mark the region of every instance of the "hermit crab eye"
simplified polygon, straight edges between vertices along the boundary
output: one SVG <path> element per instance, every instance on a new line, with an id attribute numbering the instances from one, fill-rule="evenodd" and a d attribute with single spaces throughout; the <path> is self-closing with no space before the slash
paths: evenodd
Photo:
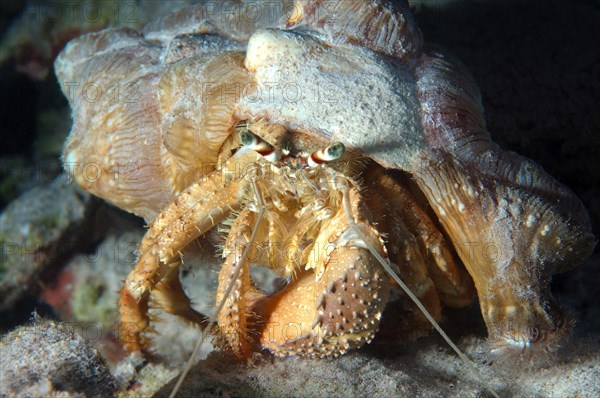
<path id="1" fill-rule="evenodd" d="M 338 159 L 344 154 L 345 150 L 345 145 L 340 142 L 338 142 L 331 145 L 325 149 L 326 154 L 331 158 L 328 160 L 333 160 Z"/>
<path id="2" fill-rule="evenodd" d="M 239 137 L 241 144 L 257 152 L 267 159 L 267 160 L 272 162 L 280 159 L 281 155 L 280 151 L 275 150 L 275 148 L 267 142 L 255 134 L 247 128 L 247 124 L 240 123 L 238 126 L 239 132 Z"/>
<path id="3" fill-rule="evenodd" d="M 344 154 L 345 150 L 344 144 L 340 142 L 336 142 L 336 143 L 314 152 L 307 159 L 309 166 L 314 167 L 323 163 L 333 161 L 338 159 Z"/>
<path id="4" fill-rule="evenodd" d="M 239 138 L 242 145 L 247 146 L 251 149 L 256 150 L 254 151 L 260 152 L 265 149 L 273 147 L 262 139 L 256 135 L 246 127 L 242 127 L 239 131 Z"/>
<path id="5" fill-rule="evenodd" d="M 239 133 L 240 141 L 244 146 L 250 146 L 254 143 L 255 139 L 255 137 L 247 128 L 243 128 Z"/>

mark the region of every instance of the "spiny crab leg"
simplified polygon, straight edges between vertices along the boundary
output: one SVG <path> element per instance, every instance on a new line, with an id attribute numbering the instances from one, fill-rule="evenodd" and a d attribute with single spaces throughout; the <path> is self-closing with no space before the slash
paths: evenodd
<path id="1" fill-rule="evenodd" d="M 350 227 L 357 238 L 357 244 L 363 245 L 379 263 L 393 280 L 399 285 L 406 295 L 410 298 L 436 330 L 447 343 L 457 354 L 469 369 L 472 374 L 476 376 L 481 383 L 488 389 L 493 396 L 499 398 L 499 396 L 495 391 L 480 374 L 471 360 L 458 348 L 435 320 L 427 309 L 410 289 L 394 271 L 388 258 L 381 255 L 381 254 L 366 237 L 361 226 L 355 220 L 350 198 L 350 189 L 347 180 L 339 180 L 335 181 L 337 186 L 343 194 L 343 205 L 348 221 Z"/>
<path id="2" fill-rule="evenodd" d="M 213 228 L 227 217 L 240 204 L 247 177 L 239 171 L 247 171 L 244 167 L 256 161 L 256 154 L 252 152 L 245 152 L 229 160 L 223 170 L 216 171 L 201 181 L 190 186 L 177 197 L 157 218 L 151 225 L 140 246 L 140 255 L 135 268 L 127 277 L 120 293 L 120 309 L 121 319 L 119 327 L 120 338 L 128 352 L 141 352 L 146 347 L 141 336 L 149 325 L 148 304 L 150 294 L 173 268 L 178 266 L 180 253 L 190 242 Z M 163 308 L 189 321 L 206 318 L 190 308 L 189 300 L 173 304 L 177 299 L 168 290 L 159 288 L 159 304 L 171 303 Z M 187 317 L 190 313 L 195 315 L 191 318 Z M 222 204 L 215 207 L 215 203 Z"/>
<path id="3" fill-rule="evenodd" d="M 237 260 L 229 278 L 229 282 L 225 290 L 221 295 L 220 289 L 217 293 L 217 300 L 218 304 L 214 314 L 209 319 L 200 339 L 197 342 L 192 353 L 169 396 L 169 398 L 174 398 L 176 394 L 179 390 L 189 371 L 194 363 L 207 336 L 207 331 L 211 330 L 212 326 L 221 315 L 220 314 L 228 301 L 231 308 L 234 305 L 232 301 L 231 294 L 238 281 L 244 265 L 246 265 L 246 276 L 249 280 L 249 272 L 247 265 L 247 259 L 252 257 L 250 250 L 255 247 L 254 243 L 264 215 L 265 204 L 259 189 L 254 179 L 251 183 L 253 188 L 257 206 L 257 212 L 253 229 L 242 254 Z M 253 215 L 247 208 L 243 210 L 244 215 L 237 220 L 244 219 Z M 229 269 L 229 255 L 227 260 L 219 275 L 226 275 L 225 268 Z M 246 347 L 242 344 L 241 348 L 242 352 Z M 228 241 L 234 239 L 229 236 Z M 242 313 L 244 319 L 246 314 Z"/>
<path id="4" fill-rule="evenodd" d="M 256 256 L 257 248 L 257 236 L 262 224 L 262 220 L 265 210 L 265 202 L 255 180 L 252 184 L 256 201 L 248 205 L 237 218 L 232 228 L 232 232 L 228 237 L 223 255 L 226 259 L 219 274 L 219 286 L 217 292 L 218 307 L 214 313 L 222 333 L 228 341 L 235 354 L 241 357 L 248 357 L 251 350 L 246 334 L 248 326 L 248 312 L 252 306 L 248 302 L 254 292 L 257 299 L 263 295 L 251 287 L 249 265 Z M 221 288 L 226 285 L 226 290 Z M 253 225 L 252 230 L 249 225 Z"/>

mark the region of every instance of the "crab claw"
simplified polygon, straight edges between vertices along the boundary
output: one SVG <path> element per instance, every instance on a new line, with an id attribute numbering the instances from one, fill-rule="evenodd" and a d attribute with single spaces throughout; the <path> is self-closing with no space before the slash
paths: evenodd
<path id="1" fill-rule="evenodd" d="M 361 239 L 353 235 L 344 209 L 340 206 L 338 213 L 319 233 L 305 267 L 298 267 L 293 274 L 290 283 L 275 295 L 267 298 L 252 286 L 249 273 L 249 264 L 263 260 L 256 244 L 267 236 L 265 226 L 258 224 L 254 213 L 248 209 L 243 210 L 232 227 L 233 233 L 229 235 L 224 252 L 226 260 L 221 270 L 217 301 L 225 300 L 223 308 L 217 315 L 221 336 L 239 358 L 248 357 L 255 343 L 252 336 L 258 336 L 260 346 L 279 356 L 298 356 L 315 358 L 341 355 L 350 349 L 358 348 L 373 338 L 378 328 L 382 313 L 387 303 L 390 286 L 379 264 Z M 383 243 L 377 231 L 363 220 L 359 225 L 370 245 L 376 245 L 385 254 Z M 257 232 L 253 242 L 251 230 L 253 224 Z M 226 295 L 226 286 L 231 286 L 231 291 Z"/>
<path id="2" fill-rule="evenodd" d="M 332 253 L 321 278 L 315 282 L 315 274 L 306 270 L 283 289 L 267 301 L 264 311 L 265 323 L 260 336 L 261 345 L 279 356 L 303 356 L 315 358 L 343 355 L 347 350 L 358 348 L 373 338 L 378 328 L 381 315 L 388 300 L 389 284 L 376 260 L 367 249 L 352 246 L 338 248 Z"/>

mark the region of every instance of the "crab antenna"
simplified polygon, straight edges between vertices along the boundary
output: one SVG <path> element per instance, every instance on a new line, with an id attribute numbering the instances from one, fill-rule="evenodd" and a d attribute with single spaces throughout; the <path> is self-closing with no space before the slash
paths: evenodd
<path id="1" fill-rule="evenodd" d="M 208 322 L 190 357 L 187 362 L 183 371 L 179 377 L 175 386 L 171 392 L 168 398 L 174 398 L 181 386 L 199 353 L 208 333 L 216 322 L 218 315 L 224 306 L 233 289 L 251 247 L 256 238 L 260 224 L 264 214 L 265 204 L 262 196 L 256 183 L 253 179 L 251 183 L 253 187 L 258 209 L 255 223 L 248 244 L 245 248 L 241 258 L 236 266 L 235 271 L 227 288 L 213 315 L 209 318 Z"/>
<path id="2" fill-rule="evenodd" d="M 257 152 L 268 160 L 268 161 L 273 162 L 281 159 L 281 152 L 277 150 L 270 144 L 255 134 L 247 127 L 247 123 L 240 123 L 237 128 L 239 129 L 239 138 L 242 145 L 246 146 L 253 150 Z"/>
<path id="3" fill-rule="evenodd" d="M 345 148 L 344 144 L 340 142 L 336 142 L 322 149 L 320 149 L 310 154 L 307 159 L 307 162 L 310 167 L 315 167 L 326 162 L 328 162 L 339 159 L 345 152 Z"/>
<path id="4" fill-rule="evenodd" d="M 390 261 L 382 256 L 380 254 L 366 238 L 357 226 L 352 213 L 347 187 L 342 187 L 343 193 L 343 204 L 349 225 L 357 236 L 363 242 L 361 242 L 377 260 L 385 270 L 415 304 L 436 330 L 446 342 L 456 353 L 474 376 L 485 386 L 494 397 L 499 398 L 499 396 L 477 369 L 472 361 L 460 350 L 443 330 L 433 317 L 421 302 L 390 266 Z"/>

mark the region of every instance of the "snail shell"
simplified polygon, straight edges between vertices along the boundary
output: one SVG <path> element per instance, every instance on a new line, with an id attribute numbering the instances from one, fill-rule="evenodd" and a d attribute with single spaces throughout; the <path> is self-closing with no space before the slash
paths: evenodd
<path id="1" fill-rule="evenodd" d="M 578 264 L 590 254 L 595 244 L 588 216 L 581 202 L 571 191 L 545 173 L 539 165 L 519 155 L 501 150 L 490 138 L 485 126 L 479 91 L 466 70 L 457 60 L 424 45 L 405 2 L 339 1 L 277 1 L 275 11 L 262 8 L 259 17 L 249 20 L 235 13 L 213 13 L 205 3 L 170 14 L 148 24 L 142 34 L 125 28 L 89 34 L 71 42 L 58 58 L 54 69 L 73 110 L 73 128 L 65 146 L 64 160 L 72 176 L 84 189 L 150 221 L 185 187 L 215 169 L 221 153 L 227 152 L 228 138 L 239 120 L 255 120 L 326 142 L 341 141 L 388 168 L 404 170 L 413 177 L 475 282 L 491 337 L 521 347 L 544 334 L 560 336 L 565 322 L 548 291 L 549 276 Z M 491 242 L 496 252 L 493 259 L 485 259 L 480 247 Z M 90 99 L 89 87 L 99 87 L 101 94 Z M 208 2 L 217 7 L 249 2 Z M 321 13 L 333 6 L 336 12 Z M 272 1 L 258 4 L 266 8 Z"/>

